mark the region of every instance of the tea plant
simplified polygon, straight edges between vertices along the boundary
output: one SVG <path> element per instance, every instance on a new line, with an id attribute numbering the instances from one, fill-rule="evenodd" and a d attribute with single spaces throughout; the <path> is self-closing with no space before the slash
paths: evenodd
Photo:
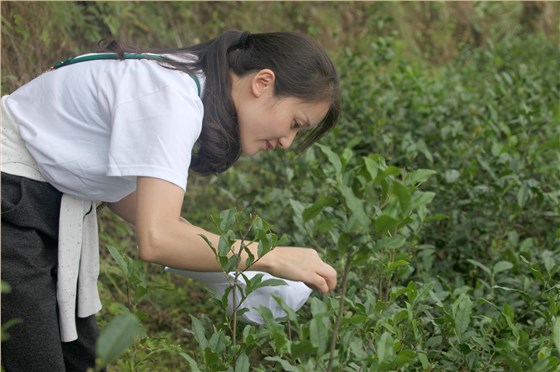
<path id="1" fill-rule="evenodd" d="M 181 349 L 180 345 L 174 343 L 165 338 L 149 337 L 142 323 L 148 316 L 144 311 L 140 310 L 138 305 L 150 291 L 174 289 L 169 286 L 158 286 L 148 282 L 144 268 L 145 264 L 140 259 L 132 259 L 124 252 L 109 244 L 107 248 L 120 271 L 118 278 L 124 280 L 124 292 L 122 297 L 126 299 L 125 303 L 115 302 L 110 305 L 109 311 L 116 316 L 106 325 L 97 342 L 96 353 L 98 357 L 96 370 L 100 370 L 120 358 L 118 362 L 120 370 L 129 371 L 135 371 L 141 368 L 142 364 L 153 359 L 156 353 L 178 353 Z M 106 276 L 115 284 L 114 288 L 120 288 L 116 284 L 112 274 Z M 125 352 L 126 358 L 121 356 Z"/>
<path id="2" fill-rule="evenodd" d="M 340 157 L 327 147 L 320 147 L 332 165 L 322 177 L 334 192 L 322 195 L 314 203 L 307 206 L 295 200 L 290 201 L 296 218 L 301 220 L 301 225 L 316 243 L 318 237 L 327 233 L 323 246 L 335 247 L 324 252 L 333 259 L 338 258 L 343 269 L 338 299 L 313 297 L 310 301 L 311 316 L 299 316 L 284 306 L 288 315 L 285 321 L 275 321 L 267 309 L 260 309 L 266 325 L 259 329 L 251 325 L 244 325 L 238 331 L 243 342 L 239 345 L 234 344 L 236 328 L 228 325 L 231 320 L 226 322 L 226 330 L 233 333 L 231 337 L 223 333 L 224 327 L 216 329 L 216 323 L 199 321 L 193 318 L 193 334 L 199 344 L 199 353 L 185 356 L 192 369 L 211 370 L 246 370 L 249 357 L 258 349 L 261 355 L 253 355 L 253 359 L 261 359 L 261 369 L 277 365 L 293 370 L 337 369 L 351 362 L 364 368 L 376 368 L 380 366 L 401 366 L 414 362 L 418 354 L 409 349 L 397 350 L 396 356 L 381 354 L 381 359 L 370 357 L 378 347 L 385 348 L 390 342 L 388 333 L 382 331 L 383 343 L 379 346 L 374 335 L 382 330 L 364 328 L 356 319 L 367 320 L 364 310 L 372 310 L 377 297 L 381 297 L 377 311 L 381 311 L 393 303 L 391 281 L 409 269 L 410 258 L 403 248 L 413 237 L 427 213 L 426 207 L 434 195 L 416 188 L 434 172 L 425 170 L 408 173 L 398 168 L 387 166 L 382 156 L 374 155 L 355 160 L 349 150 Z M 220 228 L 222 248 L 213 249 L 225 272 L 231 271 L 238 263 L 236 256 L 228 256 L 235 235 L 227 227 L 233 225 L 239 216 L 230 210 L 223 213 Z M 374 266 L 380 273 L 364 289 L 370 286 L 372 290 L 354 291 L 350 302 L 346 295 L 355 269 Z M 262 230 L 260 219 L 256 219 L 258 225 L 256 231 L 263 252 L 274 245 L 274 235 Z M 357 300 L 367 304 L 355 316 L 350 316 Z M 227 306 L 227 296 L 223 295 L 221 306 Z M 339 200 L 344 202 L 337 208 Z M 410 293 L 417 293 L 411 287 Z M 356 352 L 362 357 L 356 359 Z"/>

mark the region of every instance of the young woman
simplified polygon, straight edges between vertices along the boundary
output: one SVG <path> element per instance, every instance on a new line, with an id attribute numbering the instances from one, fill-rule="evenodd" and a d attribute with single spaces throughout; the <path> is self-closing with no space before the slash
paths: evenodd
<path id="1" fill-rule="evenodd" d="M 83 370 L 94 365 L 97 328 L 93 315 L 101 308 L 97 292 L 98 248 L 95 215 L 97 202 L 106 202 L 112 211 L 135 225 L 140 257 L 145 261 L 192 271 L 220 271 L 219 266 L 211 250 L 199 235 L 204 234 L 216 247 L 220 237 L 191 224 L 180 216 L 189 169 L 204 175 L 217 174 L 226 170 L 243 154 L 250 156 L 262 151 L 289 148 L 297 136 L 299 148 L 306 148 L 334 125 L 338 117 L 340 90 L 336 69 L 324 50 L 312 38 L 296 33 L 272 33 L 254 34 L 229 30 L 213 40 L 184 49 L 162 50 L 138 50 L 110 42 L 103 51 L 64 62 L 3 98 L 2 217 L 2 278 L 13 290 L 2 297 L 2 321 L 18 318 L 22 321 L 9 329 L 10 339 L 2 344 L 2 361 L 6 371 L 40 371 Z M 301 281 L 324 294 L 336 287 L 336 273 L 312 248 L 278 247 L 251 267 L 287 279 Z M 256 243 L 248 246 L 256 253 Z"/>

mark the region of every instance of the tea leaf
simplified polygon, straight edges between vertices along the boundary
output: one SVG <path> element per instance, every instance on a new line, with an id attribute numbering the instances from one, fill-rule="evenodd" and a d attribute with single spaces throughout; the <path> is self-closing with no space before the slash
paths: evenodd
<path id="1" fill-rule="evenodd" d="M 513 267 L 513 264 L 511 262 L 507 261 L 498 261 L 494 266 L 492 271 L 495 276 L 498 273 L 509 270 Z"/>
<path id="2" fill-rule="evenodd" d="M 400 267 L 407 266 L 409 265 L 409 262 L 404 260 L 400 260 L 393 262 L 387 267 L 386 272 L 389 273 Z"/>
<path id="3" fill-rule="evenodd" d="M 364 202 L 357 197 L 352 190 L 352 189 L 344 185 L 339 185 L 339 189 L 345 201 L 348 208 L 349 212 L 355 216 L 362 227 L 367 227 L 369 223 L 369 219 L 366 214 L 364 208 Z"/>
<path id="4" fill-rule="evenodd" d="M 560 317 L 557 317 L 555 322 L 553 326 L 553 336 L 552 338 L 554 343 L 556 347 L 558 352 L 560 353 Z"/>
<path id="5" fill-rule="evenodd" d="M 401 183 L 397 181 L 394 181 L 391 186 L 391 188 L 392 192 L 396 195 L 402 210 L 405 211 L 408 207 L 410 203 L 411 197 L 409 192 L 407 188 Z"/>
<path id="6" fill-rule="evenodd" d="M 99 359 L 100 357 L 102 367 L 106 366 L 115 360 L 131 346 L 132 346 L 137 336 L 139 336 L 141 330 L 141 326 L 137 318 L 132 313 L 125 313 L 116 317 L 104 328 L 99 337 L 96 344 L 96 354 Z"/>
<path id="7" fill-rule="evenodd" d="M 422 365 L 422 369 L 424 370 L 428 370 L 429 368 L 429 363 L 427 355 L 423 353 L 417 353 L 417 355 Z"/>
<path id="8" fill-rule="evenodd" d="M 226 347 L 225 342 L 225 337 L 224 332 L 220 331 L 213 334 L 212 335 L 209 341 L 208 345 L 212 351 L 218 354 L 220 354 L 224 352 Z"/>
<path id="9" fill-rule="evenodd" d="M 326 321 L 328 320 L 323 317 L 315 317 L 311 319 L 310 326 L 310 340 L 312 344 L 317 350 L 318 354 L 323 354 L 327 349 L 328 340 L 329 340 Z"/>
<path id="10" fill-rule="evenodd" d="M 332 207 L 337 206 L 338 202 L 336 198 L 324 196 L 320 196 L 316 202 L 310 207 L 306 208 L 303 212 L 303 220 L 306 222 L 312 219 L 318 215 L 324 208 L 328 206 Z"/>
<path id="11" fill-rule="evenodd" d="M 384 214 L 382 214 L 376 219 L 374 224 L 376 232 L 379 235 L 385 234 L 386 232 L 391 230 L 395 228 L 398 224 L 398 220 L 388 215 Z"/>
<path id="12" fill-rule="evenodd" d="M 206 333 L 204 327 L 202 323 L 199 319 L 192 315 L 190 315 L 190 316 L 192 323 L 192 331 L 193 335 L 198 343 L 200 348 L 202 352 L 208 347 L 208 341 L 206 337 Z"/>
<path id="13" fill-rule="evenodd" d="M 249 357 L 245 354 L 241 354 L 238 358 L 235 365 L 235 372 L 248 372 L 250 367 Z"/>
<path id="14" fill-rule="evenodd" d="M 395 358 L 395 354 L 393 346 L 394 342 L 392 335 L 386 332 L 384 332 L 377 343 L 377 354 L 378 358 L 381 363 L 385 362 L 388 363 L 392 362 Z"/>
<path id="15" fill-rule="evenodd" d="M 188 369 L 192 372 L 201 372 L 200 368 L 198 366 L 197 362 L 191 357 L 187 354 L 183 352 L 180 352 L 179 355 L 181 355 L 189 364 L 190 369 Z"/>
<path id="16" fill-rule="evenodd" d="M 300 372 L 300 369 L 295 366 L 291 364 L 287 361 L 278 356 L 273 356 L 275 357 L 265 357 L 265 360 L 278 362 L 281 366 L 283 371 L 290 372 Z"/>
<path id="17" fill-rule="evenodd" d="M 433 175 L 437 173 L 435 170 L 425 169 L 419 169 L 412 172 L 407 175 L 405 181 L 406 185 L 413 186 L 422 183 L 426 181 Z"/>
<path id="18" fill-rule="evenodd" d="M 235 222 L 237 212 L 236 208 L 232 208 L 222 211 L 220 214 L 220 229 L 223 233 L 224 232 L 232 228 L 232 227 Z"/>
<path id="19" fill-rule="evenodd" d="M 459 297 L 453 304 L 453 309 L 455 324 L 455 328 L 457 333 L 459 337 L 463 335 L 466 331 L 470 323 L 472 311 L 472 303 L 470 299 L 467 295 L 463 293 Z"/>
<path id="20" fill-rule="evenodd" d="M 115 261 L 124 274 L 126 278 L 129 278 L 130 274 L 129 268 L 119 250 L 116 248 L 108 244 L 107 248 Z"/>
<path id="21" fill-rule="evenodd" d="M 318 144 L 318 146 L 322 152 L 326 155 L 330 163 L 332 164 L 335 169 L 336 174 L 339 175 L 342 173 L 342 163 L 339 156 L 334 153 L 330 148 L 324 145 Z"/>

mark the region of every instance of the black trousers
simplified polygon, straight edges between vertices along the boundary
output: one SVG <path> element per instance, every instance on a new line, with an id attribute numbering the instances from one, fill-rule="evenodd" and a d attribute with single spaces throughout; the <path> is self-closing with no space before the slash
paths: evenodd
<path id="1" fill-rule="evenodd" d="M 11 286 L 11 292 L 2 295 L 1 307 L 2 325 L 15 318 L 19 321 L 7 329 L 8 339 L 1 342 L 2 364 L 6 372 L 33 372 L 84 371 L 95 365 L 95 343 L 99 332 L 94 315 L 84 319 L 76 317 L 78 336 L 76 341 L 65 343 L 61 342 L 56 296 L 59 214 L 62 194 L 48 183 L 2 173 L 1 182 L 1 279 Z"/>

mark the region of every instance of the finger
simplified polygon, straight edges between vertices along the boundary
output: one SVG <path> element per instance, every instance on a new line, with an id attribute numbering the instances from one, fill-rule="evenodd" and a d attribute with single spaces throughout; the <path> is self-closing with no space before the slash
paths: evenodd
<path id="1" fill-rule="evenodd" d="M 318 274 L 316 274 L 314 278 L 312 283 L 309 283 L 313 286 L 312 287 L 319 291 L 323 295 L 328 293 L 330 289 L 324 277 Z"/>
<path id="2" fill-rule="evenodd" d="M 335 269 L 329 265 L 325 263 L 322 270 L 318 273 L 321 275 L 325 281 L 329 291 L 334 289 L 336 288 L 337 280 L 337 273 Z"/>
<path id="3" fill-rule="evenodd" d="M 325 278 L 327 286 L 328 286 L 329 290 L 334 290 L 336 287 L 337 283 L 337 279 L 336 272 L 335 273 L 333 276 L 330 276 Z"/>

